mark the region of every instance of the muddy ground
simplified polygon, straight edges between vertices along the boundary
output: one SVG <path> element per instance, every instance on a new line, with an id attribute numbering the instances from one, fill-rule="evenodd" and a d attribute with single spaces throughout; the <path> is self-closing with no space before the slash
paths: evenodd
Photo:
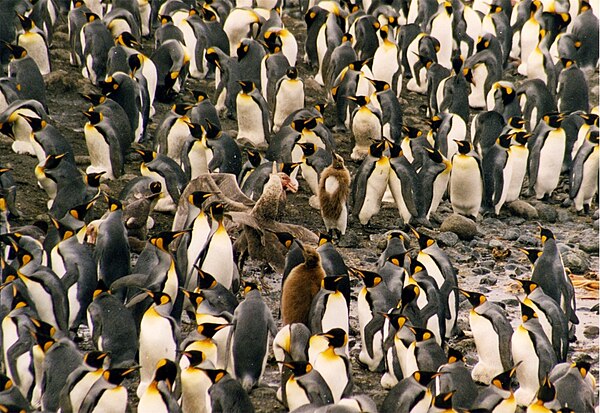
<path id="1" fill-rule="evenodd" d="M 484 292 L 493 300 L 502 302 L 506 307 L 515 326 L 520 322 L 516 286 L 507 276 L 514 273 L 526 277 L 530 275 L 528 260 L 517 248 L 539 245 L 537 224 L 503 211 L 499 218 L 480 219 L 477 223 L 479 234 L 473 241 L 462 241 L 433 229 L 432 234 L 438 237 L 458 270 L 460 288 Z M 62 22 L 57 26 L 52 53 L 53 72 L 46 77 L 51 123 L 58 127 L 72 145 L 80 167 L 84 169 L 88 162 L 83 130 L 85 119 L 81 112 L 88 106 L 78 94 L 95 90 L 78 70 L 69 65 L 66 24 Z M 540 215 L 539 221 L 553 230 L 565 254 L 570 256 L 565 261 L 575 275 L 594 281 L 598 279 L 598 228 L 591 216 L 578 216 L 573 209 L 554 205 L 538 205 L 534 199 L 524 199 L 545 213 Z M 396 228 L 400 220 L 396 208 L 390 205 L 384 208 L 372 221 L 376 233 L 366 234 L 358 222 L 350 221 L 348 233 L 338 247 L 348 265 L 373 270 L 376 260 L 385 244 L 384 232 Z M 40 219 L 48 221 L 46 213 L 46 194 L 38 187 L 33 173 L 36 162 L 34 158 L 15 154 L 10 149 L 11 139 L 0 135 L 0 164 L 12 167 L 18 186 L 17 203 L 24 215 L 22 219 L 13 222 L 13 226 L 28 224 Z M 593 361 L 592 373 L 598 379 L 598 293 L 581 287 L 576 289 L 580 322 L 577 331 L 578 340 L 572 344 L 570 356 L 576 357 L 584 353 L 590 355 Z M 301 191 L 288 197 L 285 221 L 302 225 L 316 232 L 324 229 L 319 213 L 308 205 L 309 189 L 301 183 Z M 355 392 L 368 394 L 380 405 L 386 394 L 379 384 L 381 374 L 362 369 L 355 360 L 360 349 L 360 338 L 354 334 L 350 340 Z M 250 395 L 258 412 L 278 412 L 286 410 L 274 397 L 279 380 L 277 366 L 270 357 L 262 385 Z M 405 90 L 402 96 L 405 123 L 425 129 L 425 98 Z M 467 317 L 468 303 L 462 302 L 459 322 L 466 335 L 449 343 L 465 351 L 471 366 L 476 360 L 474 344 L 469 331 Z M 131 154 L 126 165 L 126 174 L 117 181 L 108 182 L 105 190 L 115 197 L 127 181 L 139 173 L 140 158 L 135 154 Z M 326 95 L 312 79 L 306 65 L 298 63 L 300 75 L 306 80 L 306 105 L 323 101 Z M 270 290 L 262 293 L 276 318 L 278 312 L 280 275 L 272 273 L 263 277 Z M 300 20 L 287 16 L 283 20 L 295 35 L 299 43 L 299 61 L 302 55 L 305 28 Z M 351 150 L 350 134 L 335 134 L 339 152 L 348 160 Z M 150 233 L 154 233 L 171 228 L 172 215 L 155 213 L 154 217 L 158 224 Z M 155 103 L 156 113 L 150 128 L 151 135 L 170 105 Z M 212 82 L 189 80 L 186 89 L 201 88 L 213 94 L 214 86 Z M 243 278 L 257 278 L 260 274 L 260 263 L 249 261 Z M 446 200 L 436 214 L 438 224 L 452 212 Z M 354 333 L 358 331 L 356 304 L 354 299 L 351 305 L 350 323 Z M 592 78 L 592 105 L 598 105 L 598 72 Z M 501 258 L 492 256 L 493 247 L 510 252 L 509 257 Z M 565 199 L 568 188 L 565 182 L 558 191 L 558 198 Z M 236 130 L 236 123 L 224 118 L 224 129 Z M 333 119 L 332 112 L 326 112 L 326 123 L 331 126 Z M 95 215 L 102 214 L 103 203 L 95 208 Z M 351 282 L 357 294 L 360 287 L 356 279 Z M 145 42 L 144 52 L 151 54 L 150 43 Z M 349 162 L 349 170 L 354 171 L 359 165 Z M 507 76 L 514 80 L 514 69 Z M 131 383 L 130 389 L 134 391 L 136 383 Z M 137 403 L 132 396 L 132 407 Z M 412 246 L 417 246 L 413 239 Z"/>

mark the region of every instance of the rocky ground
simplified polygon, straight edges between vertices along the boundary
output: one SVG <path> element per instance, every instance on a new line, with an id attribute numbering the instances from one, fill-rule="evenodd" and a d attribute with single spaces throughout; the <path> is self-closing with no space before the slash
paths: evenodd
<path id="1" fill-rule="evenodd" d="M 476 223 L 464 220 L 438 228 L 452 213 L 449 203 L 443 202 L 434 218 L 434 229 L 425 230 L 443 246 L 457 269 L 460 288 L 483 292 L 492 300 L 501 302 L 506 308 L 514 325 L 519 323 L 518 297 L 521 292 L 509 276 L 529 277 L 530 273 L 529 261 L 517 248 L 539 246 L 538 223 L 551 228 L 559 243 L 565 265 L 572 273 L 576 286 L 578 314 L 581 321 L 577 329 L 577 341 L 572 343 L 570 356 L 574 358 L 584 354 L 591 357 L 593 364 L 591 372 L 598 380 L 598 210 L 591 216 L 579 216 L 571 208 L 541 203 L 529 197 L 502 210 L 501 216 L 481 218 Z M 66 25 L 63 21 L 57 28 L 52 49 L 53 72 L 46 77 L 51 121 L 72 143 L 80 167 L 84 169 L 88 161 L 83 133 L 84 117 L 81 112 L 88 107 L 78 93 L 95 90 L 68 61 L 68 42 Z M 347 265 L 371 270 L 385 245 L 385 232 L 396 228 L 400 221 L 396 208 L 389 204 L 372 220 L 375 233 L 366 233 L 357 222 L 351 220 L 348 232 L 338 245 Z M 36 162 L 33 158 L 13 154 L 9 137 L 0 136 L 0 164 L 12 167 L 18 186 L 17 205 L 25 215 L 14 226 L 28 224 L 38 219 L 46 220 L 46 195 L 36 184 L 33 172 Z M 316 232 L 324 229 L 319 212 L 308 205 L 309 189 L 301 184 L 301 191 L 288 197 L 285 221 L 302 225 Z M 350 340 L 355 392 L 370 395 L 379 405 L 387 393 L 379 385 L 380 374 L 363 370 L 354 360 L 360 349 L 359 336 L 351 335 Z M 262 385 L 253 391 L 251 396 L 258 412 L 286 411 L 274 396 L 279 381 L 277 365 L 270 358 Z M 402 96 L 406 124 L 425 128 L 424 97 L 405 91 Z M 467 317 L 469 304 L 463 300 L 458 324 L 466 334 L 459 339 L 451 340 L 450 344 L 464 351 L 471 366 L 476 361 L 475 346 L 470 334 Z M 277 318 L 280 292 L 280 275 L 272 273 L 264 276 L 266 287 L 262 295 Z M 107 184 L 106 191 L 115 196 L 128 180 L 139 174 L 140 157 L 131 153 L 126 166 L 126 174 L 118 180 Z M 305 80 L 308 105 L 324 99 L 325 94 L 310 76 L 306 66 L 300 62 L 298 71 Z M 349 134 L 335 134 L 339 152 L 348 160 L 352 142 Z M 302 44 L 304 37 L 301 21 L 287 16 L 284 21 Z M 173 215 L 156 214 L 157 225 L 152 233 L 170 228 Z M 260 263 L 249 261 L 242 277 L 251 279 L 260 276 Z M 598 72 L 591 79 L 592 105 L 598 105 Z M 212 93 L 214 86 L 212 82 L 189 81 L 188 88 L 201 88 Z M 169 105 L 156 104 L 157 111 L 150 129 L 151 134 Z M 356 303 L 352 300 L 350 322 L 354 332 L 358 331 Z M 563 182 L 556 195 L 558 201 L 564 200 L 568 191 L 567 183 Z M 224 120 L 224 129 L 237 129 L 234 121 Z M 351 280 L 356 297 L 360 287 L 358 280 Z M 332 123 L 332 113 L 326 113 L 326 124 Z M 359 165 L 350 163 L 348 168 L 354 171 Z M 96 206 L 96 214 L 100 214 L 104 205 Z M 410 246 L 418 247 L 414 238 Z M 507 75 L 514 80 L 513 71 Z"/>

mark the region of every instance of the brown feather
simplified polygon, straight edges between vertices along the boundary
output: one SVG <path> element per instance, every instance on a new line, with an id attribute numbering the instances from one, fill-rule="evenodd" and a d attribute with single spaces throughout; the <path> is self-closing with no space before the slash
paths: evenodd
<path id="1" fill-rule="evenodd" d="M 321 265 L 320 256 L 314 248 L 305 245 L 304 250 L 305 262 L 292 270 L 287 278 L 282 290 L 281 307 L 281 313 L 283 324 L 300 323 L 308 325 L 308 318 L 312 300 L 321 288 L 321 282 L 326 275 Z"/>
<path id="2" fill-rule="evenodd" d="M 346 203 L 349 195 L 350 187 L 350 174 L 345 166 L 342 158 L 336 154 L 332 164 L 323 170 L 320 177 L 319 186 L 319 198 L 322 216 L 326 219 L 336 220 L 342 212 L 343 207 Z M 338 188 L 332 193 L 325 191 L 325 183 L 328 177 L 335 177 L 339 184 Z"/>

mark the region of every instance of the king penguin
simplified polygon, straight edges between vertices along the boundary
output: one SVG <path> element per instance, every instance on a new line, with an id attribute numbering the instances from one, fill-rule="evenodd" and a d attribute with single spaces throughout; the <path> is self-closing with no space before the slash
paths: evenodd
<path id="1" fill-rule="evenodd" d="M 18 45 L 26 49 L 29 56 L 31 56 L 38 66 L 40 72 L 43 76 L 49 74 L 51 71 L 50 55 L 45 33 L 41 29 L 37 27 L 34 21 L 29 17 L 18 13 L 17 16 L 24 32 L 18 35 L 16 40 Z"/>
<path id="2" fill-rule="evenodd" d="M 579 213 L 589 214 L 591 202 L 598 192 L 598 187 L 597 183 L 598 179 L 599 151 L 599 134 L 597 129 L 588 132 L 584 142 L 578 150 L 571 168 L 569 184 L 570 185 L 569 196 L 573 201 L 576 211 Z"/>
<path id="3" fill-rule="evenodd" d="M 480 157 L 473 149 L 472 144 L 467 141 L 455 141 L 458 145 L 458 153 L 452 157 L 452 170 L 449 183 L 450 187 L 449 191 L 453 212 L 470 217 L 476 221 L 482 201 L 483 193 L 483 174 Z"/>
<path id="4" fill-rule="evenodd" d="M 371 144 L 368 154 L 363 160 L 355 176 L 352 187 L 353 214 L 363 226 L 368 224 L 372 217 L 379 212 L 384 194 L 388 184 L 390 169 L 389 157 L 384 154 L 387 144 L 383 141 L 379 141 Z"/>
<path id="5" fill-rule="evenodd" d="M 243 144 L 248 143 L 258 149 L 265 149 L 270 139 L 269 115 L 268 104 L 253 81 L 242 80 L 238 82 L 242 88 L 236 99 L 236 109 L 238 124 L 238 132 L 237 141 Z"/>

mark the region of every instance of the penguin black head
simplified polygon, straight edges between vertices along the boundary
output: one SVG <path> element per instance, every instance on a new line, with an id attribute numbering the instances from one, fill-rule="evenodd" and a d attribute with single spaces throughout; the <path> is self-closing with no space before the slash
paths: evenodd
<path id="1" fill-rule="evenodd" d="M 210 274 L 206 272 L 201 270 L 199 267 L 195 266 L 197 273 L 198 288 L 203 289 L 210 289 L 216 287 L 218 284 L 217 280 Z"/>
<path id="2" fill-rule="evenodd" d="M 519 250 L 525 254 L 533 266 L 539 257 L 541 256 L 542 252 L 540 249 L 532 248 L 519 248 Z"/>
<path id="3" fill-rule="evenodd" d="M 93 293 L 93 298 L 95 298 L 98 296 L 103 293 L 110 293 L 110 289 L 109 288 L 104 281 L 105 280 L 100 279 L 97 283 Z"/>
<path id="4" fill-rule="evenodd" d="M 400 253 L 389 256 L 386 261 L 389 262 L 394 265 L 399 267 L 403 267 L 407 251 Z"/>
<path id="5" fill-rule="evenodd" d="M 160 22 L 163 26 L 170 23 L 173 23 L 172 17 L 169 15 L 159 15 L 158 17 Z"/>
<path id="6" fill-rule="evenodd" d="M 426 387 L 428 387 L 428 386 L 435 377 L 439 376 L 440 373 L 429 371 L 415 371 L 412 375 L 413 378 L 420 384 Z"/>
<path id="7" fill-rule="evenodd" d="M 386 149 L 386 145 L 385 141 L 381 141 L 375 142 L 370 145 L 369 150 L 369 154 L 374 157 L 377 158 L 381 158 L 383 155 L 384 150 Z"/>
<path id="8" fill-rule="evenodd" d="M 579 113 L 579 116 L 583 119 L 586 124 L 591 126 L 592 125 L 598 126 L 598 121 L 599 117 L 597 114 L 591 113 Z"/>
<path id="9" fill-rule="evenodd" d="M 418 128 L 406 125 L 402 125 L 402 131 L 404 135 L 410 139 L 415 139 L 421 136 L 423 132 Z"/>
<path id="10" fill-rule="evenodd" d="M 561 57 L 560 59 L 564 69 L 567 69 L 571 67 L 572 66 L 576 66 L 576 61 L 568 57 Z"/>
<path id="11" fill-rule="evenodd" d="M 198 308 L 204 300 L 204 297 L 201 290 L 198 292 L 187 290 L 181 287 L 179 288 L 181 292 L 188 298 L 192 306 L 196 311 Z"/>
<path id="12" fill-rule="evenodd" d="M 27 301 L 19 291 L 15 285 L 13 283 L 12 287 L 13 289 L 13 296 L 11 306 L 11 310 L 28 307 L 28 305 L 29 305 Z"/>
<path id="13" fill-rule="evenodd" d="M 441 153 L 436 149 L 431 149 L 426 147 L 425 149 L 428 155 L 429 159 L 431 159 L 434 163 L 438 164 L 443 162 L 444 159 Z"/>
<path id="14" fill-rule="evenodd" d="M 202 323 L 197 326 L 197 332 L 205 337 L 210 338 L 212 339 L 217 332 L 227 327 L 231 326 L 231 324 L 206 323 Z"/>
<path id="15" fill-rule="evenodd" d="M 5 375 L 0 373 L 0 392 L 8 390 L 13 387 L 14 383 L 12 381 L 9 377 Z"/>
<path id="16" fill-rule="evenodd" d="M 426 271 L 422 264 L 418 260 L 414 259 L 416 260 L 411 259 L 410 255 L 407 255 L 406 258 L 409 261 L 410 265 L 410 274 L 414 276 L 414 275 L 419 273 L 423 271 Z"/>
<path id="17" fill-rule="evenodd" d="M 32 19 L 17 12 L 17 16 L 24 31 L 27 32 L 31 30 L 35 27 L 35 24 Z"/>
<path id="18" fill-rule="evenodd" d="M 214 385 L 224 378 L 228 374 L 226 370 L 218 369 L 204 369 L 205 374 L 206 374 Z"/>
<path id="19" fill-rule="evenodd" d="M 322 283 L 322 288 L 329 291 L 336 291 L 338 290 L 339 284 L 344 278 L 344 276 L 327 276 L 323 278 Z"/>
<path id="20" fill-rule="evenodd" d="M 209 100 L 209 96 L 208 95 L 205 91 L 197 90 L 193 90 L 192 93 L 196 102 L 200 103 L 201 102 L 207 100 Z"/>
<path id="21" fill-rule="evenodd" d="M 512 136 L 511 134 L 504 134 L 500 136 L 499 136 L 496 141 L 499 146 L 505 149 L 507 149 L 509 148 L 511 144 L 511 140 Z"/>
<path id="22" fill-rule="evenodd" d="M 12 124 L 7 122 L 3 122 L 5 123 L 0 123 L 0 133 L 1 133 L 10 137 L 14 139 L 15 137 L 14 132 L 12 126 Z"/>
<path id="23" fill-rule="evenodd" d="M 353 38 L 352 34 L 348 33 L 344 33 L 342 37 L 341 43 L 350 42 L 350 44 L 353 40 Z"/>
<path id="24" fill-rule="evenodd" d="M 84 180 L 87 185 L 94 188 L 98 188 L 100 185 L 101 180 L 102 176 L 107 172 L 103 171 L 102 171 L 100 172 L 87 173 L 84 177 Z"/>
<path id="25" fill-rule="evenodd" d="M 410 284 L 403 287 L 400 300 L 401 308 L 405 307 L 417 299 L 420 294 L 420 289 L 418 285 L 414 284 Z"/>
<path id="26" fill-rule="evenodd" d="M 415 340 L 418 342 L 426 341 L 435 338 L 434 334 L 429 330 L 424 328 L 413 327 L 409 327 L 410 331 L 411 330 L 415 336 Z"/>
<path id="27" fill-rule="evenodd" d="M 255 88 L 255 85 L 253 81 L 246 80 L 244 81 L 238 81 L 242 89 L 242 91 L 244 94 L 248 94 L 252 92 Z"/>
<path id="28" fill-rule="evenodd" d="M 517 369 L 517 368 L 521 363 L 521 361 L 512 368 L 501 373 L 497 375 L 492 379 L 491 384 L 500 389 L 507 391 L 511 389 L 511 382 L 514 375 Z"/>
<path id="29" fill-rule="evenodd" d="M 88 23 L 90 23 L 97 20 L 101 20 L 99 16 L 96 14 L 92 12 L 85 12 L 84 14 Z"/>
<path id="30" fill-rule="evenodd" d="M 319 235 L 318 245 L 320 246 L 326 243 L 332 243 L 333 239 L 331 235 L 327 233 L 320 232 Z"/>
<path id="31" fill-rule="evenodd" d="M 522 145 L 526 145 L 529 139 L 532 135 L 532 134 L 523 131 L 519 131 L 512 134 L 512 139 L 514 139 L 518 144 Z"/>
<path id="32" fill-rule="evenodd" d="M 97 112 L 92 110 L 90 111 L 84 111 L 83 113 L 84 115 L 88 120 L 91 125 L 96 125 L 102 121 L 103 119 L 103 115 L 101 112 Z"/>
<path id="33" fill-rule="evenodd" d="M 426 249 L 428 247 L 432 246 L 436 243 L 435 239 L 431 238 L 431 237 L 423 233 L 419 232 L 414 228 L 411 226 L 410 228 L 414 235 L 416 237 L 419 244 L 419 248 L 422 250 Z"/>
<path id="34" fill-rule="evenodd" d="M 540 237 L 542 244 L 543 246 L 547 240 L 555 240 L 555 237 L 553 233 L 550 229 L 542 227 L 539 227 L 540 233 Z"/>
<path id="35" fill-rule="evenodd" d="M 124 209 L 123 208 L 123 206 L 120 200 L 117 199 L 109 196 L 105 194 L 104 197 L 105 201 L 108 205 L 108 210 L 112 212 L 116 211 Z"/>
<path id="36" fill-rule="evenodd" d="M 60 239 L 64 241 L 70 238 L 75 235 L 74 231 L 70 228 L 56 220 L 54 217 L 50 216 L 50 218 L 55 228 L 57 229 Z"/>
<path id="37" fill-rule="evenodd" d="M 463 155 L 465 155 L 469 153 L 472 149 L 472 145 L 469 141 L 463 140 L 453 140 L 457 143 L 458 147 L 458 152 Z"/>
<path id="38" fill-rule="evenodd" d="M 376 92 L 382 92 L 390 89 L 390 85 L 386 82 L 382 80 L 372 79 L 368 79 L 370 83 L 374 86 Z"/>
<path id="39" fill-rule="evenodd" d="M 190 132 L 190 134 L 194 139 L 199 140 L 203 137 L 204 133 L 204 127 L 201 125 L 196 123 L 192 123 L 186 119 L 182 121 L 187 125 Z"/>
<path id="40" fill-rule="evenodd" d="M 100 351 L 93 350 L 95 351 L 90 351 L 86 353 L 83 357 L 84 362 L 89 366 L 95 369 L 98 369 L 102 367 L 109 353 Z"/>
<path id="41" fill-rule="evenodd" d="M 487 301 L 486 297 L 482 294 L 477 292 L 469 291 L 464 290 L 460 289 L 460 293 L 464 295 L 469 301 L 474 308 L 475 308 L 483 304 Z"/>
<path id="42" fill-rule="evenodd" d="M 56 342 L 56 340 L 52 337 L 48 335 L 40 333 L 36 331 L 33 334 L 35 338 L 36 342 L 37 345 L 41 348 L 44 353 L 47 353 Z"/>
<path id="43" fill-rule="evenodd" d="M 148 290 L 147 289 L 146 294 L 151 297 L 155 305 L 158 306 L 166 305 L 172 302 L 171 298 L 168 294 L 158 291 L 159 292 L 155 292 Z"/>
<path id="44" fill-rule="evenodd" d="M 164 251 L 168 251 L 169 246 L 173 241 L 181 236 L 188 231 L 164 231 L 153 237 L 150 238 L 149 241 L 151 244 Z"/>
<path id="45" fill-rule="evenodd" d="M 112 368 L 107 370 L 103 372 L 103 378 L 109 383 L 116 386 L 120 386 L 122 382 L 134 372 L 140 368 L 138 365 L 134 367 L 126 368 Z"/>
<path id="46" fill-rule="evenodd" d="M 495 4 L 491 4 L 490 6 L 489 13 L 492 14 L 499 13 L 503 11 L 503 7 L 499 5 Z"/>
<path id="47" fill-rule="evenodd" d="M 450 410 L 452 409 L 452 405 L 453 395 L 454 395 L 456 391 L 452 391 L 450 392 L 441 393 L 437 395 L 436 395 L 432 402 L 432 407 L 435 407 L 439 409 Z"/>
<path id="48" fill-rule="evenodd" d="M 176 379 L 178 372 L 177 364 L 170 360 L 165 358 L 160 360 L 157 364 L 153 380 L 157 382 L 162 381 L 166 383 L 169 389 L 172 389 Z"/>
<path id="49" fill-rule="evenodd" d="M 506 105 L 511 103 L 516 97 L 516 93 L 515 89 L 509 86 L 501 85 L 500 84 L 499 89 L 501 92 L 502 98 L 502 102 Z M 523 123 L 521 127 L 524 126 L 524 120 L 520 117 L 516 117 L 517 119 L 521 119 Z"/>
<path id="50" fill-rule="evenodd" d="M 209 63 L 211 63 L 218 67 L 217 68 L 221 69 L 221 64 L 219 56 L 217 52 L 214 48 L 208 48 L 205 53 L 205 57 Z"/>
<path id="51" fill-rule="evenodd" d="M 304 124 L 305 120 L 303 119 L 296 119 L 292 121 L 290 125 L 296 132 L 300 132 L 301 133 L 304 128 Z M 301 137 L 298 137 L 298 141 L 300 138 Z"/>
<path id="52" fill-rule="evenodd" d="M 295 80 L 293 79 L 297 79 L 298 75 L 298 72 L 296 67 L 294 66 L 290 66 L 286 71 L 286 76 L 290 79 Z"/>
<path id="53" fill-rule="evenodd" d="M 250 46 L 248 41 L 242 41 L 236 50 L 236 51 L 238 57 L 238 61 L 242 60 L 248 53 Z"/>
<path id="54" fill-rule="evenodd" d="M 206 122 L 206 127 L 205 131 L 207 139 L 217 139 L 221 137 L 222 133 L 220 127 L 214 124 L 207 119 Z"/>
<path id="55" fill-rule="evenodd" d="M 34 133 L 41 131 L 42 129 L 46 127 L 47 123 L 46 121 L 38 117 L 34 117 L 26 116 L 21 114 L 20 116 L 29 124 L 31 128 Z"/>
<path id="56" fill-rule="evenodd" d="M 339 328 L 333 328 L 326 332 L 319 334 L 324 337 L 328 340 L 330 346 L 334 348 L 340 348 L 346 345 L 347 341 L 347 334 L 343 329 Z"/>
<path id="57" fill-rule="evenodd" d="M 370 100 L 368 96 L 360 95 L 358 96 L 348 96 L 345 98 L 354 102 L 359 106 L 364 106 L 368 104 Z"/>
<path id="58" fill-rule="evenodd" d="M 188 195 L 188 202 L 193 205 L 199 208 L 202 208 L 203 203 L 212 196 L 215 194 L 211 192 L 197 191 L 195 191 Z"/>
<path id="59" fill-rule="evenodd" d="M 359 71 L 361 70 L 363 66 L 367 64 L 367 62 L 371 59 L 366 59 L 362 60 L 359 60 L 351 62 L 348 66 L 348 67 L 350 70 Z"/>
<path id="60" fill-rule="evenodd" d="M 542 6 L 540 1 L 539 0 L 536 0 L 532 1 L 529 7 L 529 10 L 530 16 L 533 16 L 537 11 Z"/>
<path id="61" fill-rule="evenodd" d="M 304 143 L 299 143 L 295 144 L 298 145 L 302 150 L 304 157 L 309 157 L 313 155 L 317 152 L 317 147 L 314 143 L 308 142 L 302 142 Z"/>
<path id="62" fill-rule="evenodd" d="M 589 142 L 595 145 L 598 145 L 599 141 L 599 131 L 597 130 L 591 130 L 586 138 L 590 141 Z"/>
<path id="63" fill-rule="evenodd" d="M 213 21 L 217 21 L 217 15 L 214 11 L 209 8 L 203 6 L 200 10 L 203 20 L 208 22 Z"/>
<path id="64" fill-rule="evenodd" d="M 521 286 L 524 290 L 527 295 L 531 294 L 537 287 L 538 289 L 538 284 L 530 280 L 520 279 L 515 279 Z"/>
<path id="65" fill-rule="evenodd" d="M 400 311 L 397 310 L 399 309 L 393 309 L 386 313 L 382 312 L 380 314 L 385 318 L 389 320 L 390 325 L 392 325 L 397 331 L 401 329 L 405 324 L 407 320 L 408 320 L 406 316 L 402 315 Z"/>
<path id="66" fill-rule="evenodd" d="M 33 260 L 33 255 L 28 251 L 22 247 L 16 245 L 18 244 L 14 243 L 12 245 L 16 250 L 16 258 L 20 268 L 26 265 Z"/>
<path id="67" fill-rule="evenodd" d="M 197 350 L 188 350 L 182 353 L 182 355 L 186 357 L 188 360 L 191 367 L 195 367 L 197 366 L 206 360 L 206 356 L 204 352 Z"/>
<path id="68" fill-rule="evenodd" d="M 552 113 L 544 116 L 543 119 L 551 128 L 560 128 L 563 120 L 564 120 L 564 115 L 559 113 Z"/>
<path id="69" fill-rule="evenodd" d="M 478 42 L 477 40 L 476 51 L 479 52 L 485 50 L 490 46 L 492 34 L 488 33 L 483 34 L 485 35 L 479 37 Z"/>
<path id="70" fill-rule="evenodd" d="M 464 355 L 458 350 L 452 347 L 449 347 L 447 356 L 448 358 L 448 363 L 451 364 L 460 361 L 466 362 Z"/>
<path id="71" fill-rule="evenodd" d="M 219 221 L 223 219 L 224 213 L 224 205 L 221 203 L 215 203 L 210 205 L 209 210 L 211 215 L 213 219 Z"/>
<path id="72" fill-rule="evenodd" d="M 301 360 L 293 360 L 286 362 L 282 363 L 283 366 L 289 368 L 294 376 L 297 378 L 309 373 L 313 368 L 311 364 L 307 361 Z"/>
<path id="73" fill-rule="evenodd" d="M 304 120 L 304 129 L 311 130 L 312 130 L 318 126 L 318 124 L 317 117 L 311 117 L 309 118 Z"/>
<path id="74" fill-rule="evenodd" d="M 556 397 L 556 391 L 555 386 L 551 383 L 547 374 L 546 374 L 542 381 L 537 393 L 537 400 L 536 404 L 541 405 L 548 402 L 552 402 Z"/>
<path id="75" fill-rule="evenodd" d="M 171 110 L 173 113 L 179 116 L 183 116 L 187 114 L 188 110 L 190 110 L 193 106 L 187 103 L 183 102 L 181 103 L 177 103 L 172 105 Z"/>
<path id="76" fill-rule="evenodd" d="M 262 161 L 262 157 L 259 151 L 254 150 L 250 149 L 247 149 L 246 152 L 247 158 L 250 163 L 254 168 L 258 167 L 261 163 Z"/>
<path id="77" fill-rule="evenodd" d="M 291 233 L 285 232 L 276 232 L 274 233 L 280 243 L 287 249 L 291 248 L 293 244 L 295 238 Z"/>
<path id="78" fill-rule="evenodd" d="M 452 5 L 449 1 L 445 1 L 443 5 L 444 5 L 444 10 L 445 8 L 446 13 L 451 15 L 453 13 L 453 9 Z"/>
<path id="79" fill-rule="evenodd" d="M 317 103 L 313 105 L 313 108 L 317 110 L 317 112 L 321 115 L 321 119 L 322 118 L 328 105 L 327 103 Z"/>
<path id="80" fill-rule="evenodd" d="M 580 7 L 579 14 L 580 14 L 588 10 L 591 10 L 591 6 L 589 2 L 586 0 L 582 0 L 580 3 Z"/>
<path id="81" fill-rule="evenodd" d="M 259 287 L 256 283 L 252 282 L 244 282 L 243 285 L 243 290 L 244 296 L 248 294 L 249 292 L 254 291 L 259 291 Z"/>
<path id="82" fill-rule="evenodd" d="M 379 34 L 382 40 L 384 40 L 384 41 L 388 38 L 389 34 L 389 29 L 388 25 L 381 25 L 379 29 Z"/>
<path id="83" fill-rule="evenodd" d="M 466 67 L 468 68 L 463 68 L 462 72 L 465 79 L 468 83 L 474 84 L 473 72 L 472 68 Z"/>
<path id="84" fill-rule="evenodd" d="M 572 363 L 571 367 L 577 368 L 583 379 L 585 379 L 591 367 L 591 363 L 587 361 L 583 360 L 579 360 L 574 363 Z"/>
<path id="85" fill-rule="evenodd" d="M 286 162 L 281 164 L 281 171 L 289 176 L 291 176 L 294 171 L 302 164 L 297 162 L 290 163 Z"/>
<path id="86" fill-rule="evenodd" d="M 115 40 L 116 44 L 125 46 L 131 48 L 140 47 L 141 49 L 142 45 L 139 42 L 130 32 L 126 31 L 123 31 Z"/>
<path id="87" fill-rule="evenodd" d="M 282 42 L 281 38 L 278 33 L 271 31 L 269 31 L 265 33 L 265 43 L 267 47 L 267 50 L 269 54 L 275 54 L 280 52 L 282 47 Z M 266 36 L 269 35 L 268 37 Z"/>
<path id="88" fill-rule="evenodd" d="M 5 44 L 6 46 L 10 51 L 14 59 L 20 59 L 26 57 L 28 54 L 26 49 L 18 45 L 14 44 Z"/>
<path id="89" fill-rule="evenodd" d="M 390 158 L 397 158 L 401 156 L 405 156 L 403 154 L 402 147 L 393 142 L 388 142 L 389 147 L 390 151 Z"/>
<path id="90" fill-rule="evenodd" d="M 520 305 L 522 317 L 522 322 L 524 323 L 531 319 L 538 318 L 538 316 L 534 309 L 529 306 L 524 302 L 520 302 Z"/>
<path id="91" fill-rule="evenodd" d="M 148 163 L 152 161 L 156 158 L 157 154 L 157 153 L 151 150 L 139 149 L 135 149 L 136 152 L 141 155 L 142 159 L 143 162 Z"/>
<path id="92" fill-rule="evenodd" d="M 354 275 L 360 278 L 363 282 L 366 288 L 371 288 L 375 287 L 380 284 L 383 280 L 381 276 L 376 273 L 371 271 L 361 270 L 354 268 L 348 268 L 350 274 Z"/>
<path id="93" fill-rule="evenodd" d="M 49 337 L 53 337 L 56 332 L 56 328 L 48 323 L 45 322 L 36 318 L 31 317 L 30 320 L 31 321 L 33 325 L 35 330 L 34 333 L 41 336 Z"/>
<path id="94" fill-rule="evenodd" d="M 97 198 L 95 198 L 89 201 L 89 202 L 78 205 L 72 208 L 68 211 L 69 216 L 70 215 L 77 220 L 82 221 L 84 220 L 87 213 L 94 205 L 96 201 Z"/>
<path id="95" fill-rule="evenodd" d="M 435 115 L 429 119 L 424 120 L 431 128 L 432 132 L 437 132 L 443 121 L 442 117 L 438 116 L 439 115 Z"/>

